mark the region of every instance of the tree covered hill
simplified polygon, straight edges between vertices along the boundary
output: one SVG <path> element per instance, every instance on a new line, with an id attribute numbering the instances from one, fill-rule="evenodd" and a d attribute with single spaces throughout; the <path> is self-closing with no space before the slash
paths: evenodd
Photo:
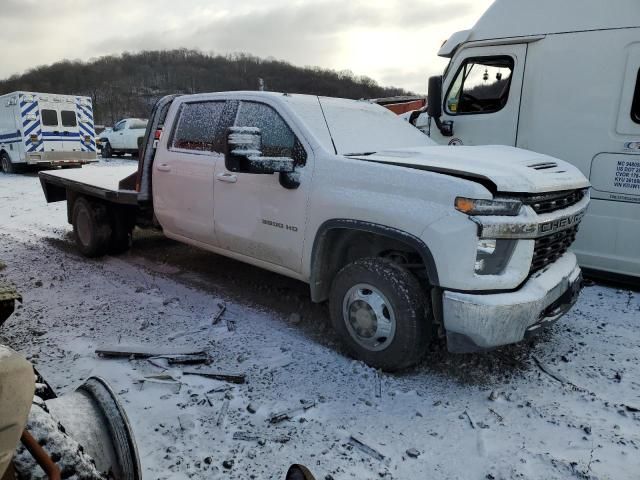
<path id="1" fill-rule="evenodd" d="M 245 54 L 237 54 L 225 56 L 207 54 L 192 50 L 181 49 L 168 51 L 147 51 L 102 57 L 85 62 L 67 60 L 36 68 L 0 81 L 0 95 L 18 90 L 53 93 L 83 95 L 93 97 L 95 123 L 110 125 L 121 117 L 146 117 L 155 101 L 161 96 L 171 93 L 190 93 L 232 90 L 257 90 L 261 78 L 266 90 L 294 93 L 304 93 L 349 98 L 373 98 L 408 94 L 403 89 L 381 87 L 371 78 L 355 76 L 352 72 L 338 72 L 326 69 L 309 67 L 297 67 L 283 61 L 264 59 Z"/>

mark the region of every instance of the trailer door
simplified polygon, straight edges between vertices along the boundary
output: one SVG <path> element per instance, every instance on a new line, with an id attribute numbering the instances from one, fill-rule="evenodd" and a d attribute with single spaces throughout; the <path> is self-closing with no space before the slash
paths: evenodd
<path id="1" fill-rule="evenodd" d="M 66 103 L 62 103 L 60 107 L 60 130 L 63 140 L 63 149 L 68 152 L 81 151 L 81 141 L 82 139 L 79 131 L 79 127 L 75 104 L 71 102 Z"/>
<path id="2" fill-rule="evenodd" d="M 506 45 L 466 48 L 457 54 L 443 79 L 443 121 L 453 121 L 454 137 L 444 137 L 434 124 L 431 128 L 431 137 L 439 143 L 447 143 L 451 145 L 469 145 L 498 144 L 515 146 L 517 141 L 518 125 L 523 77 L 527 48 L 526 44 L 510 44 Z"/>

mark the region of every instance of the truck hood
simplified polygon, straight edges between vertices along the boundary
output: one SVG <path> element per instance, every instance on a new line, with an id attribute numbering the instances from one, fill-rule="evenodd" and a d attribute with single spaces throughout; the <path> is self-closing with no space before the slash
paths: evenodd
<path id="1" fill-rule="evenodd" d="M 476 181 L 483 184 L 495 192 L 522 193 L 541 193 L 584 188 L 589 186 L 589 182 L 579 170 L 568 163 L 549 156 L 517 148 L 505 146 L 425 146 L 376 152 L 375 154 L 349 155 L 349 157 L 372 162 L 382 163 L 452 175 Z"/>

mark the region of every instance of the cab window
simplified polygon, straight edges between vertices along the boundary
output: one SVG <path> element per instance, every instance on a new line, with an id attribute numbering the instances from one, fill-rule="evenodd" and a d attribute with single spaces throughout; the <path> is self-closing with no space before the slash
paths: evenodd
<path id="1" fill-rule="evenodd" d="M 41 110 L 42 122 L 44 126 L 58 126 L 58 116 L 56 110 L 46 109 Z"/>
<path id="2" fill-rule="evenodd" d="M 182 105 L 171 143 L 172 148 L 195 151 L 206 151 L 220 153 L 222 152 L 222 136 L 219 131 L 218 127 L 225 105 L 225 101 L 211 101 L 209 102 L 202 102 L 186 103 Z"/>
<path id="3" fill-rule="evenodd" d="M 125 125 L 126 121 L 123 120 L 115 124 L 114 128 L 113 126 L 113 131 L 119 131 L 123 129 Z"/>
<path id="4" fill-rule="evenodd" d="M 236 118 L 235 126 L 242 127 L 255 127 L 260 128 L 261 132 L 262 148 L 262 155 L 266 157 L 284 157 L 293 158 L 298 165 L 304 165 L 306 162 L 306 153 L 296 136 L 278 112 L 268 105 L 256 102 L 244 101 L 240 103 L 238 114 Z"/>
<path id="5" fill-rule="evenodd" d="M 640 124 L 640 69 L 638 72 L 635 90 L 633 100 L 631 111 L 631 117 L 634 122 Z"/>
<path id="6" fill-rule="evenodd" d="M 77 126 L 76 114 L 74 111 L 64 110 L 60 112 L 62 126 L 67 127 L 73 127 Z"/>
<path id="7" fill-rule="evenodd" d="M 493 113 L 502 109 L 506 104 L 508 100 L 514 64 L 513 58 L 506 56 L 494 57 L 470 58 L 465 60 L 459 69 L 446 96 L 444 108 L 448 114 L 470 114 Z"/>

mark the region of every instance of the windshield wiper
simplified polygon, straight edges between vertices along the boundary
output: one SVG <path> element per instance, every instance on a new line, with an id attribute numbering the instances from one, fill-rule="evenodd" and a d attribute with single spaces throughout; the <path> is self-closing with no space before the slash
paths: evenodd
<path id="1" fill-rule="evenodd" d="M 374 154 L 378 152 L 372 151 L 370 152 L 351 153 L 344 154 L 344 156 L 369 156 Z"/>

